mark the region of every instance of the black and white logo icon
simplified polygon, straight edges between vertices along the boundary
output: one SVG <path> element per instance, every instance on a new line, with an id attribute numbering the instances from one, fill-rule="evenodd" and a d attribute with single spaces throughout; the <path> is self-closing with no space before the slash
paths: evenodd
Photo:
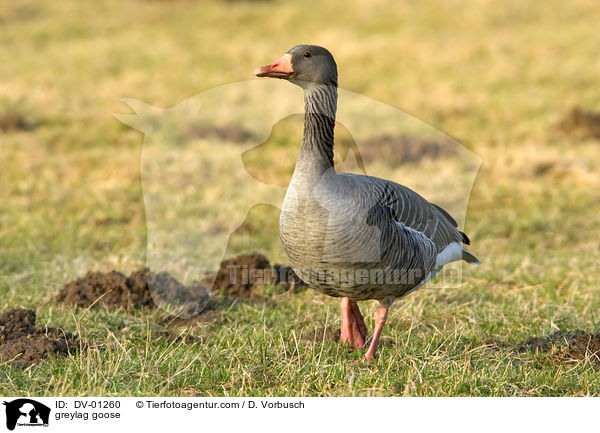
<path id="1" fill-rule="evenodd" d="M 23 398 L 8 402 L 4 402 L 6 414 L 6 425 L 9 430 L 14 430 L 16 426 L 25 426 L 29 427 L 44 426 L 48 426 L 50 412 L 50 408 L 34 400 Z"/>

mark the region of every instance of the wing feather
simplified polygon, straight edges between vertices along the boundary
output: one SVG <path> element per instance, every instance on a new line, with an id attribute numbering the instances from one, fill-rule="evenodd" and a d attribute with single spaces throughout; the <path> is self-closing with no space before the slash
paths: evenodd
<path id="1" fill-rule="evenodd" d="M 458 230 L 456 221 L 449 213 L 439 206 L 431 203 L 417 193 L 406 187 L 391 181 L 375 177 L 360 175 L 348 174 L 344 176 L 352 176 L 354 181 L 359 183 L 360 187 L 373 205 L 382 206 L 389 208 L 395 221 L 404 225 L 409 228 L 420 232 L 433 241 L 439 252 L 454 242 L 469 244 L 469 238 L 462 232 Z"/>

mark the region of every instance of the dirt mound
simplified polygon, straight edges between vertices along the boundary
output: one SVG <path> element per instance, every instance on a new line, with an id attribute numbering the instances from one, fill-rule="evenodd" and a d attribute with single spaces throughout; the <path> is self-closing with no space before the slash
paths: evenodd
<path id="1" fill-rule="evenodd" d="M 296 275 L 291 267 L 284 265 L 276 264 L 271 267 L 269 261 L 264 255 L 255 252 L 250 254 L 240 255 L 233 258 L 222 261 L 217 273 L 208 276 L 208 280 L 214 277 L 214 283 L 210 289 L 211 292 L 224 293 L 230 296 L 241 298 L 250 298 L 254 295 L 253 289 L 256 285 L 263 284 L 271 284 L 276 285 L 285 290 L 306 287 L 306 284 Z"/>
<path id="2" fill-rule="evenodd" d="M 208 294 L 197 287 L 192 290 L 186 287 L 166 272 L 156 274 L 145 268 L 134 272 L 128 277 L 118 271 L 104 272 L 89 272 L 84 276 L 66 284 L 56 297 L 57 302 L 85 307 L 100 306 L 111 308 L 117 308 L 121 307 L 127 309 L 138 308 L 175 307 L 174 313 L 186 316 L 201 314 L 204 310 L 208 302 Z"/>
<path id="3" fill-rule="evenodd" d="M 242 298 L 248 298 L 252 297 L 253 293 L 252 289 L 256 284 L 269 283 L 272 279 L 271 267 L 268 259 L 263 255 L 259 253 L 252 253 L 237 256 L 233 258 L 224 260 L 221 263 L 219 269 L 214 277 L 214 282 L 211 289 L 212 292 L 225 293 L 231 296 Z"/>
<path id="4" fill-rule="evenodd" d="M 549 352 L 555 352 L 556 359 L 560 362 L 568 362 L 574 360 L 581 360 L 592 359 L 595 363 L 596 367 L 600 368 L 600 332 L 590 333 L 580 330 L 574 331 L 558 331 L 546 336 L 534 337 L 516 345 L 515 348 L 518 352 L 532 351 Z"/>
<path id="5" fill-rule="evenodd" d="M 34 310 L 20 309 L 13 309 L 0 313 L 0 360 L 4 362 L 10 360 L 15 364 L 24 368 L 37 363 L 42 359 L 50 355 L 55 354 L 62 356 L 68 356 L 79 349 L 79 342 L 76 337 L 57 328 L 43 328 L 36 324 L 36 314 Z"/>
<path id="6" fill-rule="evenodd" d="M 588 137 L 600 139 L 600 112 L 594 112 L 585 110 L 579 107 L 575 107 L 564 116 L 557 124 L 557 128 L 562 132 L 579 137 Z"/>
<path id="7" fill-rule="evenodd" d="M 160 307 L 168 306 L 177 307 L 178 315 L 189 316 L 201 314 L 206 308 L 208 304 L 208 293 L 200 288 L 195 287 L 188 288 L 166 272 L 152 273 L 148 268 L 132 273 L 129 278 L 135 282 L 134 286 L 145 293 L 150 293 L 155 306 Z"/>
<path id="8" fill-rule="evenodd" d="M 222 261 L 218 271 L 207 275 L 201 280 L 187 287 L 166 272 L 155 273 L 146 268 L 134 272 L 127 276 L 115 270 L 108 272 L 89 272 L 83 277 L 67 283 L 55 298 L 57 302 L 84 307 L 124 308 L 129 310 L 135 308 L 165 308 L 174 316 L 187 320 L 215 307 L 210 301 L 209 293 L 217 293 L 238 298 L 249 299 L 255 296 L 254 289 L 258 284 L 269 283 L 278 285 L 285 290 L 305 286 L 290 267 L 278 264 L 271 268 L 269 261 L 265 256 L 259 253 L 252 253 L 235 257 Z"/>
<path id="9" fill-rule="evenodd" d="M 140 291 L 135 279 L 129 278 L 117 271 L 106 272 L 108 273 L 96 272 L 89 272 L 84 276 L 66 284 L 56 298 L 58 302 L 86 307 L 93 305 L 112 307 L 118 307 L 122 306 L 126 308 L 149 306 L 154 305 L 150 292 Z"/>

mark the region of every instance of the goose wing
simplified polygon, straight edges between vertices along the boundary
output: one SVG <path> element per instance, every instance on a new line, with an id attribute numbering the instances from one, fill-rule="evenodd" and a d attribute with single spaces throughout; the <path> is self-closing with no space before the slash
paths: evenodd
<path id="1" fill-rule="evenodd" d="M 393 221 L 422 234 L 434 243 L 438 251 L 441 251 L 452 243 L 462 243 L 469 244 L 470 241 L 466 234 L 458 230 L 456 221 L 450 214 L 440 207 L 429 202 L 417 193 L 406 187 L 391 181 L 375 177 L 350 174 L 342 174 L 346 176 L 351 176 L 353 181 L 357 182 L 364 196 L 368 198 L 369 205 L 373 207 L 374 211 L 373 216 L 381 215 L 380 209 L 375 211 L 376 208 L 388 209 L 391 214 Z"/>

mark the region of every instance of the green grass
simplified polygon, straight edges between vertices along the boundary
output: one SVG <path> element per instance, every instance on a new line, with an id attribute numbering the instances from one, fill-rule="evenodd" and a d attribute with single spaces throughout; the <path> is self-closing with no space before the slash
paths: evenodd
<path id="1" fill-rule="evenodd" d="M 552 353 L 517 353 L 511 346 L 533 336 L 574 329 L 598 331 L 600 250 L 598 140 L 563 135 L 553 125 L 574 106 L 600 111 L 596 28 L 600 13 L 593 1 L 551 2 L 542 6 L 514 1 L 499 5 L 480 0 L 467 6 L 460 1 L 407 3 L 354 1 L 353 8 L 338 8 L 334 2 L 283 2 L 105 1 L 88 4 L 67 0 L 55 4 L 24 1 L 3 6 L 0 16 L 0 76 L 0 114 L 23 119 L 28 128 L 0 130 L 0 308 L 35 307 L 40 323 L 77 333 L 90 346 L 74 357 L 48 360 L 24 370 L 0 363 L 0 395 L 458 395 L 531 396 L 600 394 L 600 376 L 591 360 L 559 363 Z M 377 361 L 367 365 L 354 363 L 360 356 L 327 339 L 307 339 L 306 335 L 339 328 L 339 301 L 313 292 L 280 293 L 268 286 L 260 290 L 268 302 L 239 302 L 221 311 L 215 321 L 175 331 L 199 336 L 198 343 L 172 343 L 152 336 L 161 330 L 160 313 L 72 309 L 52 301 L 64 283 L 91 270 L 132 270 L 146 263 L 146 219 L 139 168 L 143 135 L 112 118 L 112 112 L 128 112 L 119 98 L 135 97 L 157 106 L 170 107 L 208 88 L 251 78 L 251 71 L 302 41 L 328 46 L 338 60 L 341 87 L 397 107 L 449 134 L 483 159 L 470 199 L 465 228 L 483 265 L 464 269 L 464 281 L 457 287 L 426 288 L 393 304 Z M 230 254 L 259 248 L 275 261 L 284 259 L 278 243 L 277 212 L 267 207 L 255 209 L 229 245 Z M 273 162 L 293 160 L 298 146 L 283 136 L 298 133 L 297 123 L 285 121 L 268 152 L 248 154 L 246 160 L 269 181 L 280 182 L 289 174 L 290 163 L 273 168 Z M 429 181 L 418 166 L 391 167 L 382 162 L 370 174 L 385 175 L 423 191 Z M 218 179 L 219 187 L 206 193 L 219 213 L 219 191 L 234 191 L 235 179 Z M 207 157 L 214 167 L 223 167 L 237 150 L 225 142 L 224 153 Z M 361 303 L 371 329 L 375 303 Z M 239 206 L 232 192 L 231 209 Z"/>

